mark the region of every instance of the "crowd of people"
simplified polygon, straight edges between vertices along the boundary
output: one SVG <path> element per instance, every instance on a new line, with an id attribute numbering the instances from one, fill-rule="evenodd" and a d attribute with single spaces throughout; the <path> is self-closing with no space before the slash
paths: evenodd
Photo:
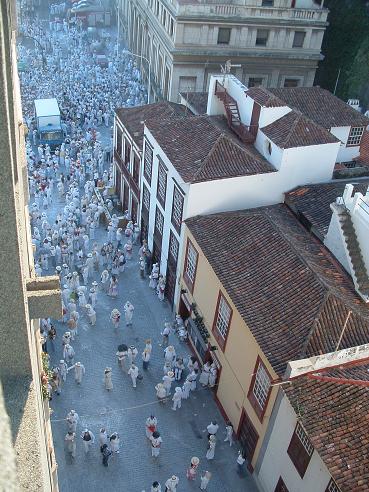
<path id="1" fill-rule="evenodd" d="M 119 284 L 128 263 L 136 264 L 137 274 L 156 293 L 159 302 L 164 300 L 165 280 L 157 263 L 152 264 L 152 256 L 146 242 L 141 240 L 140 228 L 127 211 L 119 219 L 111 193 L 113 189 L 112 150 L 113 141 L 111 127 L 115 107 L 138 105 L 145 102 L 146 96 L 137 68 L 128 56 L 118 54 L 107 33 L 101 32 L 109 58 L 108 67 L 102 68 L 96 62 L 96 53 L 91 53 L 87 35 L 80 24 L 54 18 L 65 11 L 55 3 L 51 6 L 49 26 L 37 19 L 22 24 L 22 31 L 38 41 L 32 49 L 20 46 L 19 55 L 34 59 L 33 69 L 21 74 L 22 105 L 27 128 L 26 147 L 29 181 L 30 219 L 34 248 L 34 269 L 37 276 L 55 274 L 59 276 L 62 290 L 62 314 L 58 324 L 64 328 L 64 333 L 57 333 L 55 320 L 41 319 L 40 330 L 42 347 L 49 366 L 42 379 L 49 399 L 62 394 L 64 385 L 70 384 L 68 374 L 73 371 L 75 383 L 81 386 L 87 374 L 85 366 L 73 346 L 75 340 L 84 335 L 78 331 L 83 318 L 93 327 L 99 317 L 99 308 L 105 296 L 118 301 Z M 217 378 L 217 366 L 209 361 L 200 368 L 197 358 L 177 353 L 170 338 L 177 334 L 180 342 L 187 339 L 187 326 L 178 314 L 175 320 L 163 326 L 160 345 L 164 361 L 163 372 L 153 390 L 154 405 L 172 403 L 172 411 L 180 411 L 183 400 L 187 400 L 197 388 L 214 388 Z M 57 148 L 40 144 L 33 109 L 33 99 L 56 97 L 62 113 L 64 140 Z M 128 376 L 134 389 L 143 378 L 138 361 L 140 352 L 143 372 L 149 371 L 153 346 L 150 338 L 141 348 L 122 343 L 112 350 L 123 378 Z M 86 455 L 95 443 L 100 447 L 102 465 L 108 467 L 110 458 L 119 455 L 120 439 L 118 432 L 109 433 L 102 426 L 96 439 L 92 429 L 84 428 L 80 435 Z M 65 418 L 66 429 L 65 448 L 72 460 L 76 459 L 79 416 L 75 410 L 71 410 Z M 146 420 L 145 429 L 153 459 L 158 458 L 163 440 L 158 430 L 158 418 L 152 413 Z M 219 425 L 212 421 L 207 428 L 208 438 L 204 458 L 209 461 L 214 459 Z M 135 307 L 127 298 L 122 307 L 126 327 L 135 330 L 134 317 Z M 112 324 L 117 333 L 121 332 L 122 314 L 115 306 L 106 322 Z M 106 392 L 113 392 L 112 367 L 107 365 L 102 376 Z M 195 480 L 200 459 L 193 456 L 186 472 L 187 480 Z M 165 491 L 175 492 L 180 479 L 174 474 L 165 483 Z M 212 476 L 206 469 L 200 478 L 200 488 L 205 491 Z M 233 445 L 233 428 L 229 422 L 225 429 L 225 441 Z M 150 492 L 161 492 L 161 486 L 158 481 L 153 481 Z M 237 462 L 242 467 L 245 458 L 240 453 Z"/>

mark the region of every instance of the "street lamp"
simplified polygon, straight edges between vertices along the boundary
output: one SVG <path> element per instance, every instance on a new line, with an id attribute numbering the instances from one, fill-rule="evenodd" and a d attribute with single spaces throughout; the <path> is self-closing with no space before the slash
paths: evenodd
<path id="1" fill-rule="evenodd" d="M 150 100 L 151 84 L 151 62 L 147 58 L 142 55 L 139 55 L 134 53 L 127 50 L 123 50 L 122 53 L 122 54 L 126 54 L 140 58 L 144 60 L 148 63 L 148 89 L 147 104 L 150 104 Z"/>

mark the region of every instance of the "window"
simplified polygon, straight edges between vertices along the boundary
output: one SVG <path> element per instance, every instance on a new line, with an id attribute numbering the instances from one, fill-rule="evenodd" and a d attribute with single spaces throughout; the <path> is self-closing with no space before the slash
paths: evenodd
<path id="1" fill-rule="evenodd" d="M 218 301 L 215 315 L 213 325 L 213 331 L 214 335 L 222 350 L 224 350 L 229 330 L 232 314 L 232 310 L 230 306 L 221 292 L 219 292 Z"/>
<path id="2" fill-rule="evenodd" d="M 285 78 L 284 83 L 284 87 L 298 87 L 300 82 L 300 80 L 299 79 L 291 78 Z"/>
<path id="3" fill-rule="evenodd" d="M 134 153 L 133 168 L 133 174 L 132 172 L 134 182 L 139 186 L 140 168 L 140 160 L 138 156 Z"/>
<path id="4" fill-rule="evenodd" d="M 326 492 L 340 492 L 340 490 L 336 484 L 333 479 L 331 479 L 325 491 Z"/>
<path id="5" fill-rule="evenodd" d="M 218 33 L 218 37 L 217 44 L 228 44 L 230 43 L 231 29 L 229 28 L 219 28 Z"/>
<path id="6" fill-rule="evenodd" d="M 360 145 L 361 141 L 364 131 L 364 127 L 352 127 L 347 141 L 347 146 L 355 146 Z"/>
<path id="7" fill-rule="evenodd" d="M 166 193 L 167 181 L 167 170 L 162 162 L 159 159 L 158 172 L 157 193 L 157 198 L 161 205 L 165 208 Z"/>
<path id="8" fill-rule="evenodd" d="M 303 46 L 306 33 L 303 31 L 295 31 L 294 36 L 292 48 L 302 48 Z"/>
<path id="9" fill-rule="evenodd" d="M 263 78 L 259 77 L 250 77 L 248 82 L 248 86 L 249 88 L 253 87 L 257 87 L 262 86 L 263 80 Z"/>
<path id="10" fill-rule="evenodd" d="M 254 371 L 254 374 L 251 382 L 249 391 L 248 398 L 260 420 L 262 421 L 266 408 L 270 394 L 271 390 L 271 377 L 268 372 L 260 357 L 258 357 Z"/>
<path id="11" fill-rule="evenodd" d="M 155 222 L 155 229 L 162 237 L 163 232 L 164 222 L 164 217 L 158 207 L 156 207 Z"/>
<path id="12" fill-rule="evenodd" d="M 144 175 L 149 184 L 151 184 L 152 167 L 153 157 L 153 150 L 149 143 L 146 140 L 145 143 L 144 164 Z"/>
<path id="13" fill-rule="evenodd" d="M 181 76 L 179 78 L 179 92 L 195 92 L 196 90 L 197 77 L 193 77 Z"/>
<path id="14" fill-rule="evenodd" d="M 277 484 L 274 492 L 289 492 L 282 478 L 280 477 L 278 482 Z"/>
<path id="15" fill-rule="evenodd" d="M 117 130 L 116 135 L 116 149 L 119 156 L 122 157 L 122 130 L 117 125 L 116 130 Z"/>
<path id="16" fill-rule="evenodd" d="M 257 30 L 256 41 L 256 46 L 266 46 L 267 44 L 269 34 L 269 30 L 259 29 Z"/>
<path id="17" fill-rule="evenodd" d="M 129 169 L 130 159 L 131 147 L 128 141 L 125 138 L 124 142 L 125 146 L 125 152 L 124 161 L 127 168 Z"/>
<path id="18" fill-rule="evenodd" d="M 262 6 L 271 7 L 275 6 L 274 5 L 274 0 L 262 0 Z"/>
<path id="19" fill-rule="evenodd" d="M 172 38 L 173 38 L 174 32 L 174 21 L 172 17 L 170 18 L 169 29 L 169 33 Z"/>
<path id="20" fill-rule="evenodd" d="M 172 231 L 170 231 L 169 248 L 169 254 L 174 260 L 177 263 L 179 248 L 179 243 Z"/>
<path id="21" fill-rule="evenodd" d="M 148 188 L 144 185 L 143 186 L 143 200 L 142 198 L 143 208 L 148 212 L 149 212 L 150 206 L 150 193 Z"/>
<path id="22" fill-rule="evenodd" d="M 187 240 L 187 244 L 183 277 L 192 294 L 193 291 L 196 274 L 198 259 L 198 253 L 192 243 L 188 238 Z"/>
<path id="23" fill-rule="evenodd" d="M 184 200 L 183 196 L 179 190 L 175 185 L 174 187 L 173 193 L 173 197 L 172 212 L 171 221 L 177 232 L 180 234 L 181 228 L 183 208 L 183 204 Z"/>
<path id="24" fill-rule="evenodd" d="M 268 139 L 265 144 L 265 146 L 267 154 L 271 155 L 272 153 L 272 145 L 270 141 Z"/>
<path id="25" fill-rule="evenodd" d="M 295 430 L 290 442 L 287 452 L 295 466 L 300 476 L 303 478 L 310 461 L 311 457 L 313 453 L 314 449 L 310 442 L 306 433 L 302 427 L 300 423 L 297 423 Z"/>

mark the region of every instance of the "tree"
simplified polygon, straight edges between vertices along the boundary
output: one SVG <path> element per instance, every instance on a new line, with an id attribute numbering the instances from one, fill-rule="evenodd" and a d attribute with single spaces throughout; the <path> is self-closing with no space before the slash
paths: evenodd
<path id="1" fill-rule="evenodd" d="M 350 89 L 348 83 L 348 79 L 352 69 L 354 61 L 363 43 L 369 39 L 369 17 L 367 4 L 367 0 L 326 0 L 325 5 L 330 11 L 328 19 L 329 25 L 326 31 L 322 47 L 322 51 L 325 58 L 320 64 L 318 69 L 315 83 L 333 92 L 335 85 L 339 69 L 341 68 L 341 72 L 339 82 L 337 88 L 337 95 L 346 100 L 350 94 Z"/>

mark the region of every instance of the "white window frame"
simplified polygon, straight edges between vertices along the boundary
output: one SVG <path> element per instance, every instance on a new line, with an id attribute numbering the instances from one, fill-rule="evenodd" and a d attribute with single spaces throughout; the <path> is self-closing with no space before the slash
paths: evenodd
<path id="1" fill-rule="evenodd" d="M 252 390 L 253 395 L 255 398 L 261 409 L 264 409 L 267 402 L 270 390 L 271 384 L 270 377 L 263 363 L 259 361 L 259 364 L 255 375 L 255 379 L 254 384 Z"/>
<path id="2" fill-rule="evenodd" d="M 161 211 L 157 205 L 155 215 L 155 229 L 159 232 L 161 236 L 163 235 L 164 225 L 164 215 Z M 158 219 L 159 217 L 159 221 Z"/>
<path id="3" fill-rule="evenodd" d="M 188 246 L 187 250 L 186 261 L 185 273 L 192 285 L 193 284 L 194 284 L 196 272 L 197 263 L 198 259 L 198 253 L 195 248 L 191 242 L 188 242 Z"/>
<path id="4" fill-rule="evenodd" d="M 221 293 L 220 297 L 217 312 L 217 317 L 215 327 L 218 333 L 224 341 L 226 340 L 230 324 L 231 315 L 233 311 Z"/>
<path id="5" fill-rule="evenodd" d="M 349 135 L 347 141 L 347 146 L 356 146 L 360 145 L 365 128 L 363 127 L 351 127 Z"/>
<path id="6" fill-rule="evenodd" d="M 309 456 L 310 458 L 314 452 L 314 448 L 311 443 L 304 429 L 303 428 L 299 422 L 295 430 L 295 433 Z"/>

